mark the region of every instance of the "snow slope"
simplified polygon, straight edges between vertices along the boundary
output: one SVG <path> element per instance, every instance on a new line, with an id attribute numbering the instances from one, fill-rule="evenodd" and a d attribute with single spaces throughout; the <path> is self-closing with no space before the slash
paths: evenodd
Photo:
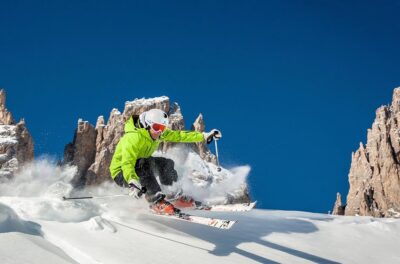
<path id="1" fill-rule="evenodd" d="M 148 212 L 146 202 L 128 197 L 120 197 L 101 199 L 63 201 L 60 197 L 71 190 L 67 183 L 69 175 L 73 175 L 73 168 L 61 169 L 44 165 L 40 169 L 44 175 L 55 175 L 51 177 L 43 177 L 39 180 L 28 173 L 21 177 L 17 185 L 0 185 L 0 264 L 17 263 L 146 263 L 281 263 L 400 263 L 400 253 L 398 249 L 400 242 L 400 219 L 377 219 L 369 217 L 343 217 L 303 212 L 266 210 L 256 209 L 250 212 L 213 212 L 191 211 L 192 214 L 239 220 L 231 230 L 220 230 L 185 222 L 154 216 Z M 83 191 L 90 194 L 102 195 L 122 192 L 113 185 L 104 185 L 98 188 Z"/>

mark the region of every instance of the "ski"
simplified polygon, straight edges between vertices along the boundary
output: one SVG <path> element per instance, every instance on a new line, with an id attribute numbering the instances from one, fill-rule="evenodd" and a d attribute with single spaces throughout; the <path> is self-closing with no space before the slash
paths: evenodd
<path id="1" fill-rule="evenodd" d="M 195 216 L 190 214 L 184 213 L 180 213 L 172 215 L 163 214 L 159 214 L 152 211 L 153 215 L 154 215 L 167 218 L 179 220 L 187 222 L 194 223 L 207 226 L 216 228 L 226 230 L 230 229 L 236 222 L 237 221 L 221 219 L 207 217 Z"/>

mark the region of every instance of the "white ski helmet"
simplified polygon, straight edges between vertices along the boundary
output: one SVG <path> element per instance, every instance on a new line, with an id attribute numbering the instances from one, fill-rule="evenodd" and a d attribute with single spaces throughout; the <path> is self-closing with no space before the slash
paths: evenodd
<path id="1" fill-rule="evenodd" d="M 140 122 L 147 128 L 152 126 L 154 124 L 160 124 L 166 126 L 168 126 L 169 122 L 168 119 L 168 115 L 163 111 L 159 109 L 152 109 L 150 110 L 149 110 L 140 114 L 139 119 L 140 117 Z"/>

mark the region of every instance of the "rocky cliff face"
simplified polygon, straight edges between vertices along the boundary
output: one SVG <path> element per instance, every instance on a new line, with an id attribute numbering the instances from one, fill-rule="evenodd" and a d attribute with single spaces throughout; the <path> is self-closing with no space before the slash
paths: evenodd
<path id="1" fill-rule="evenodd" d="M 15 124 L 12 114 L 5 107 L 6 96 L 4 90 L 0 90 L 0 182 L 4 181 L 12 177 L 14 173 L 24 163 L 33 159 L 33 141 L 25 125 L 24 119 Z"/>
<path id="2" fill-rule="evenodd" d="M 371 129 L 368 129 L 367 141 L 366 145 L 360 144 L 359 150 L 352 154 L 352 160 L 349 175 L 350 188 L 347 197 L 347 204 L 345 207 L 345 215 L 366 215 L 378 217 L 400 217 L 400 88 L 395 88 L 393 95 L 393 99 L 391 104 L 386 106 L 382 106 L 376 110 L 376 117 Z"/>
<path id="3" fill-rule="evenodd" d="M 116 146 L 124 132 L 124 122 L 133 115 L 138 115 L 145 111 L 155 108 L 160 109 L 168 113 L 170 122 L 169 127 L 174 130 L 185 130 L 184 120 L 178 103 L 171 103 L 167 96 L 149 99 L 137 99 L 125 103 L 125 108 L 122 113 L 115 109 L 112 110 L 106 124 L 103 116 L 99 116 L 95 128 L 86 121 L 78 120 L 78 127 L 75 132 L 73 142 L 66 145 L 64 153 L 64 163 L 72 164 L 77 166 L 78 172 L 76 176 L 73 180 L 76 186 L 99 184 L 105 181 L 111 181 L 111 177 L 109 171 L 109 166 Z M 200 162 L 204 164 L 205 160 L 211 164 L 216 164 L 216 158 L 204 143 L 192 144 L 192 149 L 201 157 Z M 247 193 L 247 186 L 241 186 L 239 191 L 233 192 L 232 196 L 239 201 L 249 201 L 250 199 Z M 189 173 L 191 177 L 204 182 L 204 185 L 210 184 L 212 177 L 205 177 L 203 172 L 197 172 L 197 177 L 195 173 Z M 205 126 L 201 113 L 192 126 L 192 130 L 204 131 Z M 161 145 L 159 150 L 163 153 L 176 146 L 176 143 L 165 143 Z M 211 172 L 210 166 L 204 166 Z M 226 170 L 222 173 L 228 174 Z M 200 163 L 197 159 L 195 163 Z"/>

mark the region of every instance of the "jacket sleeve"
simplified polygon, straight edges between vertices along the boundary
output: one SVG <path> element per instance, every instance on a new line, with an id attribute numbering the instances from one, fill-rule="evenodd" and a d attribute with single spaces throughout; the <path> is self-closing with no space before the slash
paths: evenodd
<path id="1" fill-rule="evenodd" d="M 136 174 L 135 167 L 139 151 L 139 143 L 140 145 L 139 135 L 135 133 L 136 134 L 131 134 L 129 138 L 127 138 L 127 142 L 122 146 L 121 161 L 121 166 L 124 178 L 128 183 L 133 179 L 139 181 L 139 176 Z"/>
<path id="2" fill-rule="evenodd" d="M 160 139 L 163 141 L 170 142 L 177 142 L 192 143 L 205 141 L 202 133 L 201 132 L 193 131 L 180 131 L 172 130 L 166 129 L 168 130 L 165 130 Z"/>

